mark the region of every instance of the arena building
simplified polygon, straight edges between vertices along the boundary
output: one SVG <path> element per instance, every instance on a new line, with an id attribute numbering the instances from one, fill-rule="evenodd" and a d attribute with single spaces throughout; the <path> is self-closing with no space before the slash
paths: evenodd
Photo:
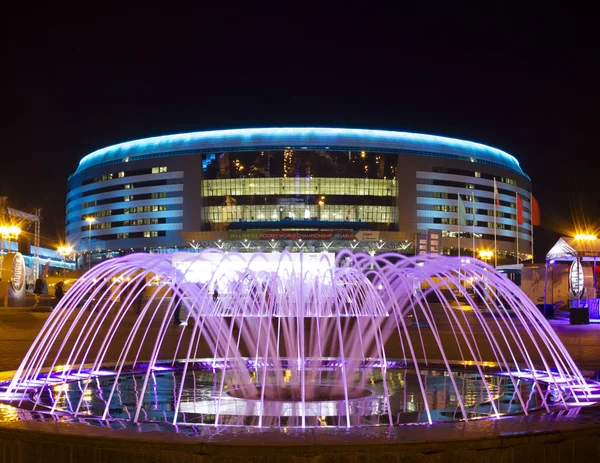
<path id="1" fill-rule="evenodd" d="M 83 255 L 91 251 L 94 260 L 134 251 L 166 252 L 214 247 L 236 251 L 279 250 L 322 252 L 348 247 L 371 252 L 395 250 L 412 255 L 418 248 L 419 236 L 435 230 L 440 234 L 439 252 L 457 255 L 459 230 L 461 255 L 470 255 L 474 249 L 494 249 L 495 229 L 499 262 L 514 262 L 518 246 L 521 260 L 531 256 L 531 183 L 514 156 L 483 144 L 437 136 L 390 131 L 323 128 L 260 128 L 199 132 L 142 139 L 106 147 L 84 157 L 68 181 L 66 208 L 66 230 L 68 241 Z M 523 203 L 524 223 L 517 225 L 516 195 Z M 459 194 L 465 209 L 459 226 Z M 497 184 L 498 202 L 494 201 L 494 179 Z"/>

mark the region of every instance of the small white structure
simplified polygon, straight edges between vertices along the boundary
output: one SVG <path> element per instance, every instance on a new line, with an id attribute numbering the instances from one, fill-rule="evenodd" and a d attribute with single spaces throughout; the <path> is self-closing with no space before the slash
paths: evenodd
<path id="1" fill-rule="evenodd" d="M 546 255 L 546 267 L 544 287 L 545 303 L 557 304 L 558 300 L 563 300 L 571 308 L 588 308 L 590 318 L 599 319 L 600 315 L 598 311 L 599 301 L 598 296 L 598 272 L 597 261 L 600 261 L 600 240 L 591 236 L 581 237 L 561 237 Z"/>

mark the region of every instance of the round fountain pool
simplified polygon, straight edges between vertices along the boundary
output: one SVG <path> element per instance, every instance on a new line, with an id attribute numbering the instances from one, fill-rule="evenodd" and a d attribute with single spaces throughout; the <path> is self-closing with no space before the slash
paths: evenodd
<path id="1" fill-rule="evenodd" d="M 407 257 L 393 253 L 370 255 L 343 251 L 335 255 L 243 254 L 210 250 L 195 254 L 134 254 L 100 263 L 73 285 L 50 316 L 10 380 L 0 384 L 0 449 L 11 449 L 12 460 L 25 460 L 29 450 L 39 446 L 40 459 L 49 447 L 72 456 L 80 448 L 85 461 L 92 453 L 105 462 L 117 455 L 130 462 L 140 454 L 153 461 L 188 460 L 190 454 L 210 455 L 213 461 L 238 461 L 249 454 L 264 456 L 272 461 L 289 461 L 289 455 L 322 459 L 333 454 L 379 459 L 412 452 L 419 461 L 439 461 L 434 452 L 447 454 L 450 460 L 464 459 L 464 449 L 497 459 L 493 446 L 522 445 L 521 435 L 528 434 L 527 445 L 551 450 L 533 461 L 551 458 L 563 441 L 574 442 L 588 454 L 600 434 L 600 413 L 592 406 L 600 397 L 599 385 L 585 378 L 556 334 L 533 303 L 512 282 L 481 261 L 440 256 Z M 571 429 L 585 426 L 573 418 L 587 414 L 591 428 L 573 435 L 533 438 L 542 428 L 551 433 L 562 430 L 561 416 Z M 2 414 L 28 425 L 3 426 Z M 406 449 L 405 440 L 424 443 Z M 502 461 L 523 460 L 511 453 Z M 294 450 L 282 453 L 282 444 L 289 444 Z"/>
<path id="2" fill-rule="evenodd" d="M 329 365 L 332 361 L 320 362 L 318 369 L 314 360 L 309 367 L 319 373 L 311 376 L 312 382 L 301 385 L 291 369 L 279 370 L 269 369 L 265 384 L 241 385 L 221 389 L 220 385 L 227 382 L 222 369 L 207 368 L 209 361 L 195 363 L 185 374 L 182 363 L 171 366 L 157 365 L 149 376 L 149 385 L 145 388 L 144 397 L 140 396 L 148 372 L 142 369 L 121 375 L 116 383 L 113 375 L 109 374 L 71 381 L 52 383 L 51 375 L 47 384 L 27 393 L 28 399 L 20 405 L 27 409 L 37 402 L 37 411 L 59 413 L 63 420 L 77 417 L 128 421 L 135 415 L 141 403 L 139 422 L 173 423 L 179 425 L 213 425 L 218 421 L 221 426 L 287 427 L 397 425 L 429 422 L 429 416 L 436 422 L 493 417 L 540 409 L 545 404 L 551 405 L 559 401 L 560 395 L 557 386 L 544 383 L 540 388 L 533 379 L 519 378 L 515 384 L 508 375 L 489 373 L 482 374 L 464 369 L 450 374 L 446 370 L 423 369 L 418 373 L 413 369 L 398 366 L 398 362 L 392 362 L 383 370 L 365 364 L 352 372 L 354 388 L 340 388 L 341 369 Z M 455 384 L 463 399 L 464 414 L 456 394 Z M 347 423 L 348 409 L 351 420 Z M 225 375 L 235 375 L 230 370 Z M 115 393 L 110 395 L 114 385 Z"/>

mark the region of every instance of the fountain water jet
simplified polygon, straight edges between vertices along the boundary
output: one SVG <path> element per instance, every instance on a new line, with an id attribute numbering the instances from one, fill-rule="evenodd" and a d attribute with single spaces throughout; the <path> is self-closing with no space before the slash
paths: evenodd
<path id="1" fill-rule="evenodd" d="M 272 426 L 343 426 L 469 419 L 589 403 L 595 389 L 584 378 L 543 316 L 518 288 L 483 262 L 442 256 L 407 257 L 393 253 L 372 256 L 343 251 L 334 258 L 327 254 L 309 258 L 304 254 L 248 255 L 210 250 L 195 254 L 182 253 L 166 255 L 133 254 L 97 265 L 72 287 L 46 322 L 0 399 L 34 410 L 78 416 L 190 424 Z M 173 315 L 180 301 L 186 315 L 186 326 L 172 327 Z M 441 407 L 432 400 L 432 388 L 445 398 Z M 147 299 L 139 304 L 143 292 Z"/>

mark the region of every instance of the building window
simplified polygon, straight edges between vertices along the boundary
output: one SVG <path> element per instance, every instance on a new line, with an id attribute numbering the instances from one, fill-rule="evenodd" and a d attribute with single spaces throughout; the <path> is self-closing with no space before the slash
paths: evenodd
<path id="1" fill-rule="evenodd" d="M 160 167 L 154 167 L 152 168 L 152 172 L 153 174 L 160 173 L 165 173 L 168 171 L 167 166 L 162 166 Z"/>

